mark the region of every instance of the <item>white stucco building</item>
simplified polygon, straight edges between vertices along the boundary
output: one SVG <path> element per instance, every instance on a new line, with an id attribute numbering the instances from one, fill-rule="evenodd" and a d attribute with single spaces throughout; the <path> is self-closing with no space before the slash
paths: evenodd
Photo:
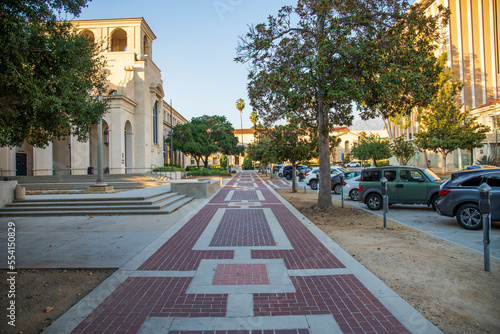
<path id="1" fill-rule="evenodd" d="M 188 122 L 183 116 L 164 101 L 163 83 L 161 77 L 161 71 L 155 63 L 153 56 L 155 35 L 143 18 L 82 20 L 72 21 L 79 32 L 88 36 L 98 42 L 103 42 L 105 49 L 102 54 L 107 59 L 107 66 L 105 70 L 108 75 L 109 84 L 107 92 L 102 92 L 103 98 L 109 101 L 109 111 L 103 118 L 103 167 L 105 171 L 113 174 L 142 173 L 150 170 L 152 166 L 162 166 L 169 163 L 171 155 L 175 164 L 185 166 L 188 161 L 185 156 L 177 152 L 170 154 L 169 149 L 164 144 L 164 138 L 169 135 L 171 126 Z M 89 141 L 82 143 L 72 136 L 51 142 L 45 149 L 35 148 L 25 143 L 19 147 L 0 147 L 0 166 L 3 176 L 14 175 L 73 175 L 86 174 L 97 167 L 97 125 L 93 125 Z"/>

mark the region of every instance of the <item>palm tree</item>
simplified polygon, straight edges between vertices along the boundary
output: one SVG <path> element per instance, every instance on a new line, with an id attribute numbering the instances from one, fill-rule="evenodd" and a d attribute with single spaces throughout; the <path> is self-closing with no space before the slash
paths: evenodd
<path id="1" fill-rule="evenodd" d="M 242 138 L 242 146 L 243 144 L 243 136 L 242 119 L 242 110 L 244 109 L 245 105 L 244 100 L 240 98 L 236 102 L 236 107 L 240 112 L 241 130 L 242 130 L 241 134 Z"/>

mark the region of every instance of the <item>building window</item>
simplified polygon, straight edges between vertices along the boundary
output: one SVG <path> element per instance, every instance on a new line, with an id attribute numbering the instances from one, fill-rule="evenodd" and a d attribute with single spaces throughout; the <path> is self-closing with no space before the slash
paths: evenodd
<path id="1" fill-rule="evenodd" d="M 95 39 L 94 33 L 92 31 L 88 30 L 85 30 L 81 32 L 81 35 L 86 37 L 92 40 L 93 43 Z"/>
<path id="2" fill-rule="evenodd" d="M 157 101 L 155 101 L 153 109 L 153 142 L 154 144 L 158 144 L 158 118 L 157 105 Z"/>
<path id="3" fill-rule="evenodd" d="M 126 32 L 122 29 L 118 28 L 112 33 L 111 40 L 111 52 L 114 52 L 127 51 L 127 36 Z"/>

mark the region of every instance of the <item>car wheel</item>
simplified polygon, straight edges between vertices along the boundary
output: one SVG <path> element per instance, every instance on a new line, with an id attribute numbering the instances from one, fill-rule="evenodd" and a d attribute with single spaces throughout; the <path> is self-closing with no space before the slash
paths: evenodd
<path id="1" fill-rule="evenodd" d="M 318 181 L 314 179 L 312 180 L 311 180 L 309 184 L 311 188 L 311 189 L 316 190 L 318 189 Z"/>
<path id="2" fill-rule="evenodd" d="M 287 174 L 286 177 L 287 180 L 291 180 L 292 179 L 292 175 L 291 174 Z"/>
<path id="3" fill-rule="evenodd" d="M 349 193 L 349 197 L 354 201 L 358 201 L 359 199 L 359 194 L 358 189 L 352 189 Z"/>
<path id="4" fill-rule="evenodd" d="M 477 230 L 482 228 L 482 216 L 480 210 L 478 206 L 474 204 L 464 204 L 457 210 L 456 218 L 459 224 L 464 228 L 468 230 Z"/>
<path id="5" fill-rule="evenodd" d="M 333 186 L 335 187 L 333 188 L 335 193 L 337 194 L 341 194 L 342 190 L 342 186 L 341 184 L 337 184 Z"/>
<path id="6" fill-rule="evenodd" d="M 437 195 L 435 195 L 431 200 L 431 205 L 434 211 L 437 211 L 437 205 L 440 199 L 441 198 Z"/>
<path id="7" fill-rule="evenodd" d="M 282 173 L 278 173 L 278 176 L 281 177 L 283 176 Z"/>
<path id="8" fill-rule="evenodd" d="M 381 209 L 383 205 L 382 198 L 380 195 L 376 194 L 371 194 L 367 196 L 366 203 L 369 209 L 372 210 L 379 210 Z"/>

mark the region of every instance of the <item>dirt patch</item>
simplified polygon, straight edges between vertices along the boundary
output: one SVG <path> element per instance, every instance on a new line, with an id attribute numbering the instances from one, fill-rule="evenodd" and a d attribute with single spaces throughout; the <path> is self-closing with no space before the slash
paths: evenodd
<path id="1" fill-rule="evenodd" d="M 47 327 L 95 288 L 116 270 L 112 269 L 58 270 L 40 270 L 17 270 L 15 289 L 16 320 L 15 327 L 9 326 L 4 311 L 0 323 L 0 333 L 39 333 Z M 6 310 L 10 301 L 5 292 L 0 294 L 0 306 L 2 310 Z M 7 283 L 7 271 L 1 270 L 2 283 L 2 291 L 9 291 L 9 287 Z"/>
<path id="2" fill-rule="evenodd" d="M 283 197 L 344 249 L 373 273 L 423 315 L 445 333 L 500 333 L 500 261 L 491 259 L 492 273 L 483 271 L 483 255 L 450 243 L 389 220 L 387 229 L 383 229 L 382 219 L 378 216 L 366 211 L 350 206 L 346 203 L 345 208 L 341 208 L 340 201 L 334 201 L 335 209 L 324 211 L 311 208 L 317 201 L 317 192 L 293 193 L 289 190 L 277 190 Z"/>

